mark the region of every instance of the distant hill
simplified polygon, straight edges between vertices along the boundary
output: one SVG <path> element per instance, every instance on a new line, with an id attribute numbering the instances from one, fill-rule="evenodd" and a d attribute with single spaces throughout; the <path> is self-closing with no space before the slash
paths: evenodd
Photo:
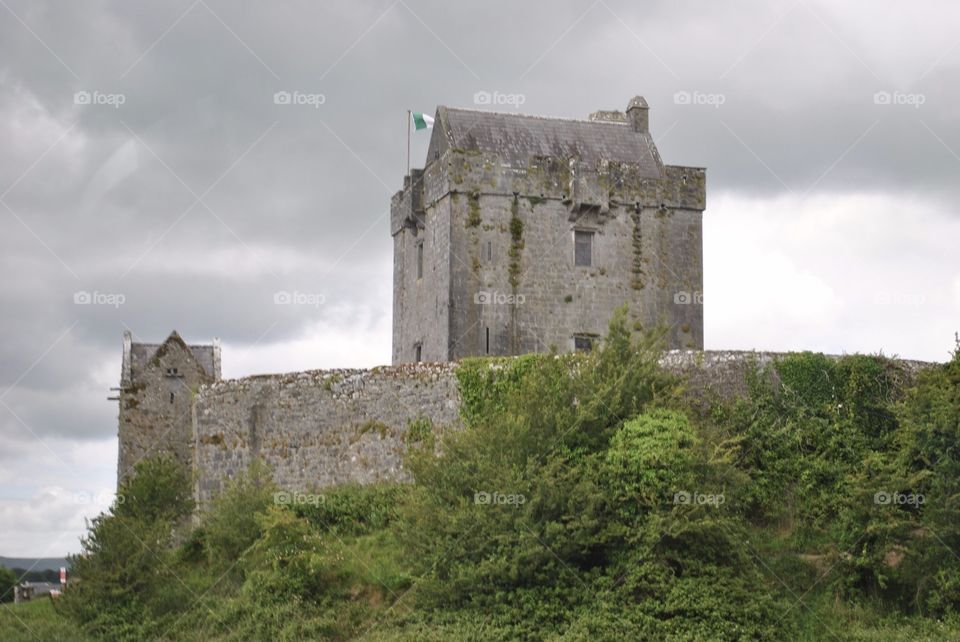
<path id="1" fill-rule="evenodd" d="M 45 571 L 49 570 L 58 571 L 62 567 L 69 567 L 69 564 L 65 558 L 9 558 L 0 556 L 0 566 L 13 569 L 13 568 L 36 571 Z"/>

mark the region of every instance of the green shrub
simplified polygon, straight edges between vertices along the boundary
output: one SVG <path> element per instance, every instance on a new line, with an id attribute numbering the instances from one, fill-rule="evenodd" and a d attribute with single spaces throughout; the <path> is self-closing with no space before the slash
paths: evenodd
<path id="1" fill-rule="evenodd" d="M 232 565 L 262 535 L 262 526 L 257 516 L 274 504 L 274 498 L 277 488 L 273 482 L 269 468 L 259 460 L 254 460 L 245 471 L 229 483 L 224 490 L 213 502 L 202 518 L 203 528 L 203 540 L 211 561 L 220 565 Z"/>
<path id="2" fill-rule="evenodd" d="M 329 531 L 339 536 L 346 535 L 359 535 L 381 530 L 391 526 L 398 514 L 400 505 L 406 495 L 406 489 L 394 484 L 382 484 L 363 486 L 354 484 L 326 489 L 317 495 L 321 501 L 314 503 L 302 503 L 294 506 L 295 512 L 323 531 Z"/>
<path id="3" fill-rule="evenodd" d="M 109 635 L 122 638 L 142 636 L 160 618 L 180 606 L 159 598 L 168 583 L 177 579 L 172 551 L 177 535 L 193 507 L 190 481 L 181 465 L 167 457 L 156 457 L 137 464 L 134 476 L 120 487 L 116 501 L 109 511 L 92 519 L 88 535 L 81 540 L 81 554 L 71 557 L 72 573 L 79 581 L 64 595 L 64 609 L 92 635 Z"/>
<path id="4" fill-rule="evenodd" d="M 317 502 L 278 505 L 266 468 L 256 463 L 214 502 L 190 530 L 190 482 L 170 460 L 147 461 L 119 495 L 127 500 L 95 519 L 73 568 L 78 581 L 61 603 L 63 611 L 97 639 L 582 640 L 956 639 L 960 630 L 960 518 L 960 355 L 915 377 L 881 356 L 832 358 L 807 353 L 781 358 L 765 376 L 753 376 L 748 397 L 689 412 L 674 379 L 659 368 L 657 335 L 631 339 L 623 311 L 614 318 L 607 340 L 586 355 L 530 355 L 510 360 L 466 360 L 457 369 L 466 429 L 439 434 L 423 419 L 410 422 L 406 463 L 417 483 L 338 487 L 315 494 Z M 914 505 L 878 500 L 878 492 L 925 496 Z"/>
<path id="5" fill-rule="evenodd" d="M 14 598 L 14 587 L 18 584 L 18 579 L 12 570 L 5 567 L 0 567 L 0 602 L 11 602 Z"/>

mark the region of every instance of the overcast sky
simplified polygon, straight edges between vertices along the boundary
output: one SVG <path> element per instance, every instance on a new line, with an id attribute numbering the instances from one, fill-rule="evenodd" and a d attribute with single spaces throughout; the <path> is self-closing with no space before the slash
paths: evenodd
<path id="1" fill-rule="evenodd" d="M 159 341 L 175 328 L 191 343 L 222 339 L 224 376 L 340 366 L 370 366 L 390 362 L 392 245 L 388 225 L 389 195 L 401 186 L 405 165 L 406 109 L 432 113 L 438 104 L 474 108 L 476 92 L 499 92 L 502 110 L 581 119 L 598 109 L 622 109 L 636 93 L 648 99 L 652 131 L 665 163 L 707 167 L 707 208 L 704 218 L 706 348 L 874 352 L 942 362 L 960 325 L 960 180 L 960 6 L 949 2 L 633 2 L 625 0 L 457 3 L 404 0 L 257 3 L 222 0 L 0 2 L 0 490 L 0 555 L 55 556 L 77 551 L 85 520 L 109 504 L 115 486 L 117 405 L 105 399 L 120 378 L 121 334 L 127 328 L 141 341 Z M 274 305 L 279 290 L 316 295 L 322 306 Z M 413 135 L 413 164 L 422 167 L 428 135 Z"/>

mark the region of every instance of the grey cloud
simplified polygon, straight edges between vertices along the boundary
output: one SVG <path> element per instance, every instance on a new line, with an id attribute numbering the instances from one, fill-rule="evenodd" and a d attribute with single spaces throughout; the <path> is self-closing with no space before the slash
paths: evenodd
<path id="1" fill-rule="evenodd" d="M 735 202 L 764 201 L 775 219 L 778 197 L 889 193 L 909 209 L 938 207 L 954 217 L 960 149 L 957 20 L 960 10 L 945 1 L 917 7 L 902 5 L 734 2 L 718 4 L 599 2 L 522 3 L 499 1 L 453 6 L 438 0 L 241 4 L 226 0 L 44 2 L 5 0 L 29 29 L 0 6 L 0 211 L 0 392 L 18 383 L 4 400 L 40 434 L 88 441 L 115 431 L 115 411 L 101 398 L 119 369 L 119 337 L 127 326 L 145 340 L 160 340 L 175 327 L 191 342 L 218 336 L 235 346 L 270 346 L 304 337 L 316 326 L 372 332 L 391 312 L 388 198 L 401 185 L 406 163 L 406 109 L 431 111 L 438 103 L 471 108 L 478 90 L 522 94 L 522 112 L 580 119 L 599 109 L 623 109 L 631 95 L 644 94 L 651 106 L 651 127 L 665 162 L 708 167 L 708 206 L 728 194 Z M 817 331 L 804 338 L 763 329 L 765 346 L 789 349 L 792 341 L 851 346 L 864 315 L 843 309 L 829 338 Z M 917 316 L 901 313 L 876 318 L 871 337 L 896 339 Z M 324 294 L 323 306 L 277 306 L 271 300 L 276 291 Z M 77 291 L 124 294 L 120 307 L 73 304 Z M 0 406 L 0 440 L 31 440 L 17 421 Z M 323 94 L 320 106 L 274 104 L 277 91 Z M 122 106 L 74 104 L 77 91 L 124 95 Z M 839 293 L 854 291 L 847 275 L 871 272 L 844 268 L 842 255 L 829 271 Z M 923 105 L 874 104 L 877 91 L 923 96 Z M 922 278 L 938 268 L 919 258 L 903 264 L 904 279 Z M 412 164 L 422 166 L 428 135 L 412 135 Z M 930 230 L 940 222 L 904 211 L 902 223 Z M 951 307 L 929 303 L 939 333 Z M 944 291 L 960 275 L 957 265 L 942 265 Z M 718 340 L 754 340 L 724 326 Z M 884 261 L 862 246 L 849 260 Z M 918 243 L 895 250 L 906 258 L 928 246 Z M 71 324 L 76 324 L 56 348 L 37 359 Z M 730 261 L 719 248 L 707 248 L 712 261 Z M 729 216 L 716 225 L 749 223 Z M 707 338 L 715 337 L 707 310 Z M 827 261 L 819 250 L 809 260 Z"/>

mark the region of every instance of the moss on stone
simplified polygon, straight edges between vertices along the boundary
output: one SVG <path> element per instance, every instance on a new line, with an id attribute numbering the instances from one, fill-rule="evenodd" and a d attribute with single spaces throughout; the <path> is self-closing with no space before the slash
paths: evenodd
<path id="1" fill-rule="evenodd" d="M 389 426 L 382 422 L 377 420 L 369 420 L 360 426 L 357 432 L 358 436 L 362 436 L 372 431 L 376 431 L 379 435 L 381 439 L 384 439 L 391 430 Z"/>
<path id="2" fill-rule="evenodd" d="M 404 441 L 408 444 L 420 444 L 432 441 L 434 436 L 434 426 L 432 421 L 429 417 L 421 416 L 417 418 L 410 420 L 407 425 L 407 430 Z"/>
<path id="3" fill-rule="evenodd" d="M 510 223 L 511 245 L 509 251 L 509 282 L 514 293 L 519 285 L 520 271 L 520 257 L 521 251 L 524 247 L 523 234 L 524 225 L 522 220 L 519 216 L 519 204 L 517 196 L 515 196 L 511 205 L 511 218 Z"/>
<path id="4" fill-rule="evenodd" d="M 470 228 L 480 226 L 482 220 L 479 200 L 480 196 L 479 192 L 474 192 L 469 195 L 468 202 L 468 215 L 466 221 L 466 227 Z"/>
<path id="5" fill-rule="evenodd" d="M 635 211 L 631 215 L 634 225 L 632 236 L 633 253 L 632 270 L 633 276 L 631 280 L 631 288 L 638 290 L 644 289 L 645 285 L 642 250 L 641 215 L 639 211 Z"/>
<path id="6" fill-rule="evenodd" d="M 332 391 L 333 386 L 341 382 L 343 377 L 338 373 L 334 372 L 328 377 L 324 379 L 323 388 L 327 391 Z"/>
<path id="7" fill-rule="evenodd" d="M 217 445 L 221 446 L 226 442 L 222 433 L 217 433 L 210 435 L 205 435 L 200 438 L 200 442 L 205 445 Z"/>

